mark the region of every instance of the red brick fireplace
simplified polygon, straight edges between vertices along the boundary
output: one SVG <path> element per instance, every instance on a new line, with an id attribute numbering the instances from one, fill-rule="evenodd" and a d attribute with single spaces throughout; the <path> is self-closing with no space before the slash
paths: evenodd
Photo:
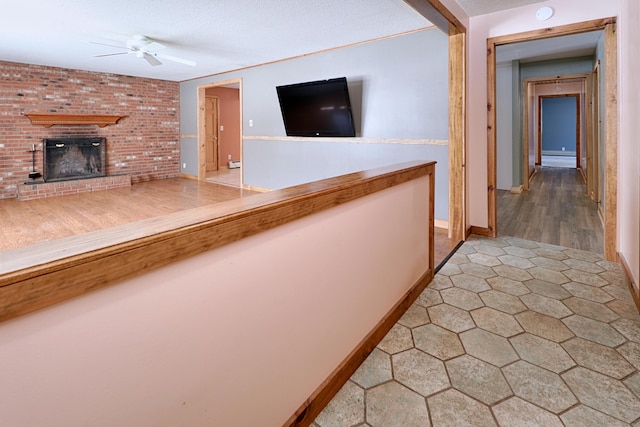
<path id="1" fill-rule="evenodd" d="M 174 82 L 43 66 L 13 63 L 0 61 L 0 101 L 4 108 L 0 115 L 0 199 L 18 197 L 19 187 L 24 199 L 33 198 L 34 193 L 41 193 L 39 197 L 100 189 L 136 182 L 179 176 L 179 84 Z M 31 152 L 35 147 L 35 171 L 43 174 L 43 140 L 74 137 L 102 138 L 106 139 L 105 177 L 78 180 L 65 183 L 57 182 L 25 186 L 25 182 L 34 182 L 29 176 L 33 169 Z M 114 124 L 103 127 L 91 124 L 61 124 L 49 127 L 33 124 L 25 114 L 56 113 L 62 115 L 114 115 L 125 116 Z"/>

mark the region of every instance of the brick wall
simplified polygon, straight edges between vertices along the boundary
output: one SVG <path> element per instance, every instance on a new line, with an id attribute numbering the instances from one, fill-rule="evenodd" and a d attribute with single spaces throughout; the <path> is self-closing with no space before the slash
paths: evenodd
<path id="1" fill-rule="evenodd" d="M 31 155 L 28 151 L 34 143 L 38 151 L 42 149 L 42 139 L 75 136 L 99 136 L 107 138 L 107 175 L 131 175 L 131 182 L 174 177 L 180 174 L 179 117 L 179 84 L 174 82 L 43 66 L 22 64 L 0 61 L 0 199 L 17 197 L 17 186 L 29 180 L 28 175 L 31 170 Z M 108 114 L 127 115 L 117 123 L 100 129 L 97 125 L 59 125 L 48 128 L 33 124 L 22 113 L 45 113 L 49 112 L 76 114 Z M 36 171 L 42 172 L 42 150 L 36 152 Z"/>

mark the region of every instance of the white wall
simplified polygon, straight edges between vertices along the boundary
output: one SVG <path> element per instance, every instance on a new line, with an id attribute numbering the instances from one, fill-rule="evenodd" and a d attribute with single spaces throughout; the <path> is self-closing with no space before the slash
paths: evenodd
<path id="1" fill-rule="evenodd" d="M 497 66 L 496 71 L 496 108 L 497 130 L 497 188 L 503 190 L 510 190 L 513 185 L 513 151 L 512 118 L 513 103 L 512 76 L 512 67 L 510 63 Z"/>
<path id="2" fill-rule="evenodd" d="M 428 268 L 429 177 L 423 177 L 301 219 L 96 292 L 0 324 L 0 425 L 5 426 L 90 427 L 199 426 L 281 426 Z"/>

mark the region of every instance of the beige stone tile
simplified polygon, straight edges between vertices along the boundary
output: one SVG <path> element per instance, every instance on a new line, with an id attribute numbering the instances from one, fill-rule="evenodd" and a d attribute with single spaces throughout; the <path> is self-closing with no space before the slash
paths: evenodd
<path id="1" fill-rule="evenodd" d="M 475 358 L 468 355 L 463 356 L 450 360 L 446 362 L 447 371 L 451 381 L 451 385 L 456 389 L 488 405 L 493 404 L 513 394 L 500 369 L 490 364 Z"/>
<path id="2" fill-rule="evenodd" d="M 476 327 L 470 315 L 467 311 L 445 304 L 441 304 L 434 306 L 428 308 L 428 312 L 431 319 L 432 323 L 454 332 L 458 333 Z"/>
<path id="3" fill-rule="evenodd" d="M 419 394 L 426 397 L 450 387 L 449 379 L 443 362 L 436 358 L 417 349 L 412 349 L 401 353 L 395 354 L 392 358 L 393 371 L 395 380 Z"/>
<path id="4" fill-rule="evenodd" d="M 442 304 L 443 300 L 440 294 L 440 291 L 428 287 L 422 292 L 416 300 L 415 303 L 416 304 L 426 308 L 435 305 Z"/>
<path id="5" fill-rule="evenodd" d="M 445 275 L 437 274 L 434 278 L 432 282 L 428 285 L 428 289 L 437 290 L 447 289 L 448 288 L 453 287 L 453 283 L 451 281 L 450 277 Z"/>
<path id="6" fill-rule="evenodd" d="M 495 256 L 505 255 L 505 252 L 501 249 L 499 247 L 488 244 L 481 244 L 474 247 L 477 253 L 480 253 L 488 255 Z M 485 241 L 484 243 L 489 243 Z M 507 246 L 509 245 L 504 245 Z"/>
<path id="7" fill-rule="evenodd" d="M 528 248 L 524 248 L 516 246 L 508 246 L 510 247 L 506 247 L 502 248 L 504 252 L 508 255 L 511 255 L 516 256 L 522 258 L 532 258 L 536 256 L 536 253 L 532 251 L 532 250 Z"/>
<path id="8" fill-rule="evenodd" d="M 527 308 L 518 297 L 494 290 L 490 290 L 479 294 L 480 297 L 486 305 L 509 314 L 515 314 L 527 310 Z"/>
<path id="9" fill-rule="evenodd" d="M 560 285 L 555 284 L 544 281 L 538 279 L 534 279 L 523 283 L 530 291 L 547 297 L 557 299 L 559 300 L 573 296 Z"/>
<path id="10" fill-rule="evenodd" d="M 632 296 L 631 292 L 627 286 L 621 285 L 607 285 L 600 288 L 616 299 L 624 301 L 632 301 Z"/>
<path id="11" fill-rule="evenodd" d="M 464 244 L 458 249 L 456 253 L 461 253 L 467 255 L 476 253 L 476 252 L 473 246 L 469 244 Z"/>
<path id="12" fill-rule="evenodd" d="M 476 328 L 471 330 L 464 332 L 459 335 L 465 349 L 468 354 L 499 367 L 505 366 L 519 358 L 507 339 L 479 328 Z"/>
<path id="13" fill-rule="evenodd" d="M 514 317 L 503 312 L 487 307 L 483 307 L 471 312 L 471 316 L 478 327 L 504 337 L 510 337 L 523 332 L 523 329 Z"/>
<path id="14" fill-rule="evenodd" d="M 539 247 L 542 248 L 551 249 L 549 250 L 563 251 L 567 250 L 567 248 L 557 245 L 550 244 L 541 242 L 538 242 Z"/>
<path id="15" fill-rule="evenodd" d="M 535 267 L 527 270 L 531 275 L 534 278 L 553 283 L 559 284 L 563 284 L 569 282 L 568 278 L 560 272 L 540 267 Z"/>
<path id="16" fill-rule="evenodd" d="M 495 238 L 486 237 L 480 236 L 479 240 L 482 245 L 488 245 L 500 248 L 510 246 L 510 243 L 502 236 Z"/>
<path id="17" fill-rule="evenodd" d="M 563 261 L 563 263 L 575 270 L 579 270 L 595 274 L 600 273 L 606 270 L 595 263 L 572 258 Z"/>
<path id="18" fill-rule="evenodd" d="M 542 314 L 560 319 L 568 316 L 572 314 L 572 311 L 567 308 L 562 302 L 555 299 L 546 297 L 542 295 L 531 293 L 520 297 L 521 300 L 530 310 L 538 312 Z"/>
<path id="19" fill-rule="evenodd" d="M 575 405 L 578 401 L 569 388 L 565 385 L 560 376 L 549 371 L 536 366 L 525 361 L 519 361 L 502 369 L 503 372 L 515 395 L 529 402 L 539 406 L 547 410 L 557 414 Z"/>
<path id="20" fill-rule="evenodd" d="M 619 381 L 613 379 L 605 375 L 597 373 L 582 367 L 577 367 L 563 374 L 562 377 L 566 383 L 582 403 L 592 408 L 628 423 L 633 421 L 640 417 L 640 400 L 626 387 Z"/>
<path id="21" fill-rule="evenodd" d="M 493 407 L 492 410 L 500 426 L 509 427 L 535 427 L 539 426 L 550 427 L 564 427 L 559 418 L 554 414 L 516 397 L 513 397 Z"/>
<path id="22" fill-rule="evenodd" d="M 640 370 L 640 344 L 630 341 L 629 341 L 621 346 L 616 348 L 617 352 L 623 356 L 630 363 L 637 369 Z"/>
<path id="23" fill-rule="evenodd" d="M 394 354 L 408 349 L 413 347 L 413 342 L 411 333 L 409 328 L 407 328 L 399 324 L 395 324 L 392 328 L 378 345 L 378 348 L 390 354 Z"/>
<path id="24" fill-rule="evenodd" d="M 610 283 L 598 275 L 578 270 L 570 269 L 563 272 L 564 275 L 568 277 L 572 281 L 577 282 L 592 286 L 599 287 L 605 286 Z"/>
<path id="25" fill-rule="evenodd" d="M 558 272 L 562 272 L 571 268 L 561 261 L 549 258 L 543 257 L 535 257 L 530 259 L 532 263 L 541 268 Z M 530 267 L 534 267 L 533 265 Z"/>
<path id="26" fill-rule="evenodd" d="M 513 280 L 520 281 L 524 281 L 533 279 L 533 276 L 525 270 L 516 267 L 505 265 L 501 265 L 499 266 L 493 267 L 494 271 L 500 276 L 508 278 Z"/>
<path id="27" fill-rule="evenodd" d="M 630 301 L 614 300 L 605 305 L 610 309 L 615 312 L 621 317 L 630 319 L 635 320 L 640 320 L 640 315 L 637 308 L 633 302 Z"/>
<path id="28" fill-rule="evenodd" d="M 489 427 L 496 426 L 490 411 L 487 406 L 463 394 L 456 390 L 451 389 L 431 397 L 428 400 L 431 417 L 434 427 L 476 427 L 480 426 L 485 427 Z"/>
<path id="29" fill-rule="evenodd" d="M 462 273 L 458 265 L 454 264 L 451 264 L 447 263 L 440 269 L 438 273 L 439 275 L 452 276 L 457 275 Z"/>
<path id="30" fill-rule="evenodd" d="M 482 279 L 486 279 L 491 277 L 495 277 L 497 275 L 492 268 L 484 265 L 473 263 L 466 264 L 460 265 L 460 269 L 466 274 L 477 277 Z"/>
<path id="31" fill-rule="evenodd" d="M 614 349 L 577 337 L 562 343 L 563 347 L 579 365 L 600 373 L 607 375 L 616 379 L 621 379 L 636 371 L 634 367 Z"/>
<path id="32" fill-rule="evenodd" d="M 598 303 L 580 298 L 574 297 L 570 297 L 562 301 L 566 306 L 576 314 L 603 322 L 608 323 L 619 318 L 618 314 L 611 310 L 605 304 Z"/>
<path id="33" fill-rule="evenodd" d="M 636 373 L 636 374 L 624 380 L 624 384 L 638 397 L 640 398 L 640 373 Z"/>
<path id="34" fill-rule="evenodd" d="M 561 261 L 569 258 L 569 256 L 565 254 L 562 250 L 555 250 L 544 248 L 536 248 L 531 251 L 539 256 L 556 260 Z"/>
<path id="35" fill-rule="evenodd" d="M 365 422 L 364 390 L 352 382 L 347 381 L 316 419 L 315 422 L 319 427 L 340 426 L 350 426 Z"/>
<path id="36" fill-rule="evenodd" d="M 577 260 L 586 261 L 592 263 L 598 263 L 603 261 L 603 257 L 601 255 L 591 252 L 574 249 L 563 249 L 563 253 L 569 257 Z"/>
<path id="37" fill-rule="evenodd" d="M 479 253 L 468 254 L 468 259 L 473 263 L 485 266 L 491 267 L 501 265 L 501 263 L 496 256 L 489 255 Z"/>
<path id="38" fill-rule="evenodd" d="M 380 385 L 366 392 L 366 419 L 368 423 L 374 426 L 405 427 L 427 427 L 431 425 L 429 419 L 425 400 L 423 397 L 398 383 L 394 381 Z"/>
<path id="39" fill-rule="evenodd" d="M 398 321 L 400 324 L 409 328 L 412 328 L 430 323 L 430 319 L 427 312 L 426 308 L 417 304 L 412 304 L 409 308 Z"/>
<path id="40" fill-rule="evenodd" d="M 531 268 L 535 266 L 532 262 L 527 259 L 512 255 L 503 255 L 498 257 L 498 258 L 502 264 L 518 268 L 524 269 Z"/>
<path id="41" fill-rule="evenodd" d="M 620 265 L 616 262 L 606 260 L 602 260 L 595 263 L 600 266 L 606 270 L 618 272 L 620 272 Z"/>
<path id="42" fill-rule="evenodd" d="M 543 315 L 539 313 L 531 311 L 526 311 L 515 316 L 525 331 L 530 333 L 555 342 L 562 342 L 574 336 L 574 333 L 570 330 L 558 319 Z"/>
<path id="43" fill-rule="evenodd" d="M 412 331 L 415 347 L 432 355 L 442 360 L 446 360 L 464 354 L 464 349 L 458 337 L 458 335 L 437 325 L 429 324 L 415 328 Z"/>
<path id="44" fill-rule="evenodd" d="M 454 287 L 441 291 L 441 295 L 445 303 L 469 311 L 484 306 L 484 304 L 478 296 L 478 294 L 458 287 Z"/>
<path id="45" fill-rule="evenodd" d="M 608 270 L 598 274 L 599 276 L 605 280 L 610 284 L 624 285 L 624 278 L 621 272 L 617 271 L 612 271 Z"/>
<path id="46" fill-rule="evenodd" d="M 611 347 L 616 347 L 625 342 L 627 340 L 611 326 L 602 322 L 601 322 L 578 315 L 574 315 L 561 320 L 577 336 L 597 343 Z"/>
<path id="47" fill-rule="evenodd" d="M 492 289 L 502 292 L 510 294 L 516 296 L 520 296 L 531 292 L 522 282 L 507 278 L 506 277 L 498 276 L 499 277 L 488 278 L 487 281 Z"/>
<path id="48" fill-rule="evenodd" d="M 365 389 L 370 388 L 393 379 L 392 373 L 391 356 L 375 347 L 372 352 L 352 376 L 351 380 Z"/>
<path id="49" fill-rule="evenodd" d="M 521 358 L 530 363 L 556 373 L 560 373 L 577 365 L 566 351 L 557 343 L 528 333 L 524 333 L 510 339 L 511 344 Z"/>
<path id="50" fill-rule="evenodd" d="M 571 282 L 562 285 L 562 287 L 573 295 L 581 298 L 600 303 L 606 303 L 614 299 L 611 295 L 599 288 L 575 282 Z"/>
<path id="51" fill-rule="evenodd" d="M 480 292 L 486 290 L 491 289 L 487 282 L 483 279 L 478 277 L 466 274 L 459 274 L 461 275 L 452 276 L 451 279 L 454 285 L 454 286 L 469 290 L 475 292 Z"/>
<path id="52" fill-rule="evenodd" d="M 450 263 L 460 265 L 460 264 L 469 263 L 469 260 L 466 255 L 462 254 L 463 253 L 456 252 L 449 258 L 447 262 Z"/>
<path id="53" fill-rule="evenodd" d="M 531 250 L 539 248 L 539 245 L 535 242 L 518 238 L 508 237 L 504 238 L 504 240 L 514 247 L 521 248 L 529 249 Z"/>
<path id="54" fill-rule="evenodd" d="M 640 343 L 640 320 L 635 320 L 627 319 L 619 319 L 611 323 L 614 328 L 628 339 L 636 343 Z"/>
<path id="55" fill-rule="evenodd" d="M 560 416 L 566 427 L 628 427 L 628 424 L 604 414 L 589 407 L 584 405 L 579 405 Z"/>

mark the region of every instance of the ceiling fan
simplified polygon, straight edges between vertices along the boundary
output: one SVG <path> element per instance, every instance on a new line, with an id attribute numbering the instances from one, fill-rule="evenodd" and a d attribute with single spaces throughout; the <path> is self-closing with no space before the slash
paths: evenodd
<path id="1" fill-rule="evenodd" d="M 135 35 L 130 39 L 126 41 L 126 46 L 118 46 L 104 43 L 92 42 L 90 43 L 112 47 L 126 50 L 122 52 L 118 52 L 96 55 L 93 57 L 101 57 L 130 54 L 135 54 L 136 57 L 145 59 L 150 65 L 155 66 L 162 65 L 162 62 L 157 58 L 160 58 L 179 63 L 191 66 L 195 66 L 196 62 L 190 60 L 164 54 L 156 52 L 167 47 L 143 35 Z"/>

